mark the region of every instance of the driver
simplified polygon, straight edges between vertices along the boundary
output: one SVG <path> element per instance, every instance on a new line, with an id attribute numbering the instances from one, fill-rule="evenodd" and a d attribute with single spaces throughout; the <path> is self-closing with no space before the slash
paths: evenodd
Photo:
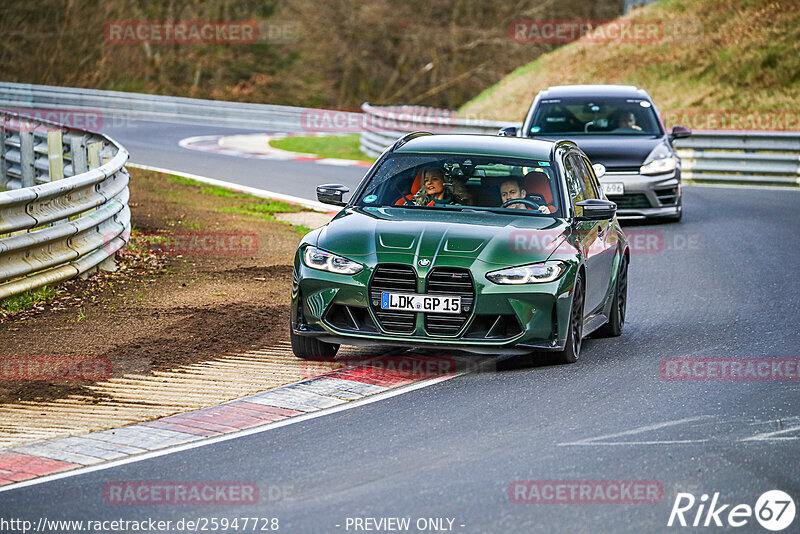
<path id="1" fill-rule="evenodd" d="M 617 127 L 614 131 L 623 130 L 627 131 L 632 130 L 640 131 L 643 129 L 638 125 L 636 123 L 636 116 L 633 112 L 629 111 L 622 111 L 617 119 Z"/>
<path id="2" fill-rule="evenodd" d="M 515 178 L 510 178 L 500 184 L 500 190 L 501 202 L 505 203 L 511 200 L 520 199 L 526 199 L 528 194 L 526 190 L 522 185 L 520 180 Z M 534 208 L 526 204 L 520 202 L 511 204 L 505 207 L 516 209 L 534 209 Z M 550 209 L 546 206 L 543 205 L 538 207 L 538 211 L 545 214 L 550 214 Z"/>

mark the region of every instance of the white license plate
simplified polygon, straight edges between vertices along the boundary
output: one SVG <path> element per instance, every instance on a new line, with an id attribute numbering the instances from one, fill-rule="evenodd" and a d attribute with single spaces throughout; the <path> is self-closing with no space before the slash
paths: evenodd
<path id="1" fill-rule="evenodd" d="M 398 293 L 392 293 L 382 292 L 381 305 L 381 309 L 394 310 L 411 311 L 427 313 L 447 313 L 458 314 L 461 310 L 461 297 L 457 296 L 439 295 L 429 295 Z"/>
<path id="2" fill-rule="evenodd" d="M 605 195 L 620 195 L 624 194 L 624 187 L 623 183 L 602 183 L 601 185 Z"/>

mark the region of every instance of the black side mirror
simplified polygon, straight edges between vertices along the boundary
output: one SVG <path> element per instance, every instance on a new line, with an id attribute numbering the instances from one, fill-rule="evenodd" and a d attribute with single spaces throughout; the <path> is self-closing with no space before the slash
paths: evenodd
<path id="1" fill-rule="evenodd" d="M 671 131 L 670 136 L 673 140 L 676 139 L 684 138 L 688 137 L 692 135 L 691 129 L 679 125 L 675 125 Z"/>
<path id="2" fill-rule="evenodd" d="M 577 203 L 575 205 L 583 208 L 583 215 L 575 218 L 577 220 L 607 220 L 611 219 L 615 216 L 617 208 L 616 204 L 611 201 L 603 199 L 588 199 Z"/>
<path id="3" fill-rule="evenodd" d="M 499 136 L 510 137 L 516 137 L 518 132 L 518 128 L 513 126 L 511 127 L 505 127 L 499 130 L 497 135 Z"/>
<path id="4" fill-rule="evenodd" d="M 344 185 L 338 184 L 327 184 L 318 186 L 316 190 L 318 202 L 339 206 L 344 206 L 347 204 L 342 199 L 343 194 L 347 193 L 351 190 Z"/>

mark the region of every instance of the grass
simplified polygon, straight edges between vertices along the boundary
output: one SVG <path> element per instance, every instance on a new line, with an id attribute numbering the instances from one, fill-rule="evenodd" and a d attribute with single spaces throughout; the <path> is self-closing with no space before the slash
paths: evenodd
<path id="1" fill-rule="evenodd" d="M 292 226 L 300 235 L 304 235 L 312 230 L 304 225 L 298 225 L 285 221 L 280 220 L 275 217 L 274 213 L 298 212 L 303 210 L 291 205 L 287 205 L 296 209 L 285 209 L 269 210 L 269 205 L 263 204 L 250 204 L 243 206 L 228 207 L 222 208 L 218 208 L 217 211 L 227 213 L 232 213 L 256 217 L 261 219 L 288 225 Z"/>
<path id="2" fill-rule="evenodd" d="M 48 286 L 44 286 L 40 288 L 32 290 L 28 290 L 21 294 L 9 297 L 0 302 L 0 310 L 9 314 L 18 312 L 28 310 L 38 305 L 47 304 L 53 301 L 57 295 L 57 289 Z"/>
<path id="3" fill-rule="evenodd" d="M 300 206 L 273 199 L 264 199 L 243 193 L 238 193 L 219 186 L 211 186 L 186 178 L 174 175 L 169 177 L 170 182 L 200 188 L 200 193 L 240 200 L 229 207 L 217 208 L 218 212 L 231 213 L 255 217 L 265 220 L 289 225 L 302 236 L 312 230 L 304 225 L 298 225 L 277 219 L 273 214 L 280 213 L 293 213 L 307 210 Z"/>
<path id="4" fill-rule="evenodd" d="M 363 161 L 375 161 L 359 150 L 359 134 L 350 134 L 352 135 L 313 137 L 288 137 L 283 139 L 273 140 L 269 142 L 272 147 L 289 151 L 313 155 L 318 157 L 343 159 Z"/>
<path id="5" fill-rule="evenodd" d="M 461 107 L 459 115 L 489 119 L 521 121 L 537 93 L 551 85 L 574 84 L 632 84 L 647 90 L 654 99 L 662 113 L 673 111 L 779 111 L 793 116 L 790 129 L 800 129 L 797 118 L 800 114 L 800 11 L 789 8 L 789 2 L 765 0 L 663 0 L 625 15 L 622 20 L 659 21 L 661 28 L 659 38 L 649 42 L 572 42 L 517 69 Z"/>
<path id="6" fill-rule="evenodd" d="M 265 199 L 244 193 L 240 193 L 220 186 L 208 185 L 188 178 L 172 175 L 167 179 L 174 183 L 194 187 L 200 189 L 200 194 L 207 194 L 221 197 L 238 199 L 249 201 L 240 203 L 236 206 L 220 209 L 219 211 L 252 215 L 306 211 L 303 207 L 274 199 Z"/>

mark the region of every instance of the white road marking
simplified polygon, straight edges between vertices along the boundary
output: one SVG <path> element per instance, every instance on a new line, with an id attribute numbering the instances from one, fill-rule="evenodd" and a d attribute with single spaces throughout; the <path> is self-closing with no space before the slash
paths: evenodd
<path id="1" fill-rule="evenodd" d="M 650 431 L 686 423 L 715 417 L 710 415 L 704 415 L 677 420 L 642 426 L 631 430 L 590 438 L 569 442 L 559 443 L 558 446 L 588 445 L 592 446 L 597 445 L 620 445 L 643 444 L 680 443 L 689 443 L 706 441 L 708 440 L 681 440 L 633 442 L 627 441 L 598 443 L 599 441 L 639 434 Z"/>
<path id="2" fill-rule="evenodd" d="M 175 170 L 132 163 L 127 163 L 126 166 L 157 172 L 167 173 L 205 183 L 247 193 L 262 198 L 281 200 L 304 206 L 313 210 L 328 213 L 335 210 L 335 208 L 319 202 L 303 198 L 270 191 L 207 177 Z"/>

